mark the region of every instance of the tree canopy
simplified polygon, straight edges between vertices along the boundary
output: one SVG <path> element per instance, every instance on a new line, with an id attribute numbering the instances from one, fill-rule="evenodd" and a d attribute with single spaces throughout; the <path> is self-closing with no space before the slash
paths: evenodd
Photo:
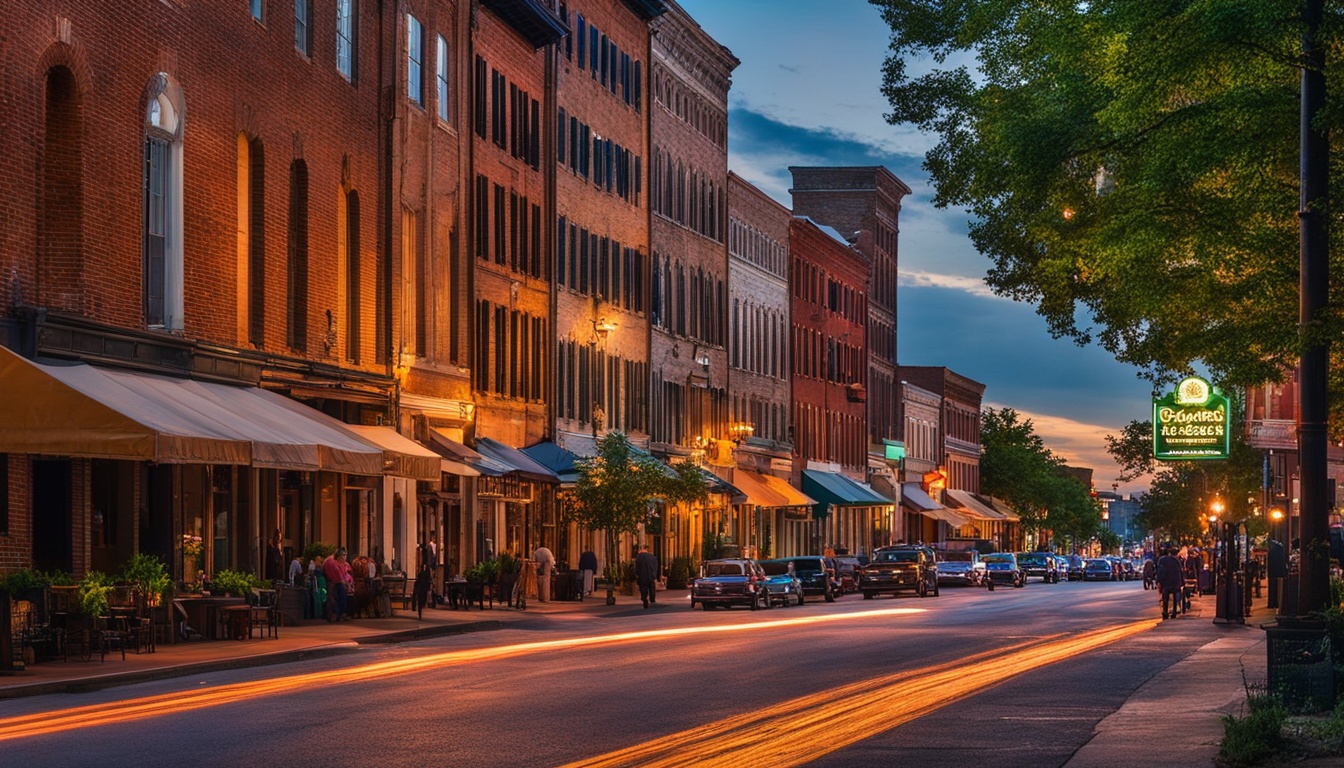
<path id="1" fill-rule="evenodd" d="M 965 207 L 972 216 L 970 235 L 977 249 L 993 262 L 985 281 L 1000 295 L 1034 304 L 1053 334 L 1084 344 L 1095 341 L 1156 384 L 1170 381 L 1201 363 L 1223 386 L 1236 387 L 1280 379 L 1297 361 L 1299 60 L 1303 26 L 1294 3 L 1160 3 L 1143 0 L 1028 2 L 1021 0 L 872 0 L 893 30 L 882 86 L 892 108 L 887 121 L 918 126 L 938 139 L 924 163 L 933 180 L 936 205 Z M 1324 25 L 1329 81 L 1338 80 L 1339 22 L 1332 15 Z M 1344 112 L 1341 89 L 1329 86 L 1324 119 L 1337 126 Z M 1331 231 L 1331 275 L 1339 275 L 1342 227 Z M 1321 333 L 1338 333 L 1334 316 L 1321 319 Z M 1339 162 L 1331 162 L 1332 182 L 1342 175 Z"/>
<path id="2" fill-rule="evenodd" d="M 1050 451 L 1035 432 L 1031 419 L 1024 419 L 1012 408 L 995 409 L 987 408 L 981 414 L 981 441 L 983 450 L 980 463 L 981 492 L 1004 500 L 1019 513 L 1024 528 L 1030 531 L 1051 530 L 1057 538 L 1069 539 L 1074 544 L 1089 540 L 1098 534 L 1101 524 L 1100 509 L 1084 484 L 1065 470 L 1063 461 Z"/>

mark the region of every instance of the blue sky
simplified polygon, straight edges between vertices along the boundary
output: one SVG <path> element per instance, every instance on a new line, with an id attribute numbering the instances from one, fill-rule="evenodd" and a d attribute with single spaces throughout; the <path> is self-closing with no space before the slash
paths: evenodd
<path id="1" fill-rule="evenodd" d="M 1096 489 L 1109 490 L 1119 471 L 1105 451 L 1104 435 L 1117 434 L 1130 421 L 1150 418 L 1151 387 L 1098 346 L 1081 348 L 1069 341 L 1052 339 L 1034 307 L 993 296 L 982 279 L 992 264 L 975 250 L 966 234 L 968 217 L 964 210 L 936 209 L 930 202 L 933 190 L 921 161 L 934 140 L 909 126 L 891 126 L 883 119 L 889 107 L 879 89 L 890 33 L 876 9 L 863 0 L 677 0 L 707 32 L 740 58 L 729 97 L 729 168 L 789 207 L 790 165 L 884 165 L 914 190 L 903 202 L 899 235 L 898 356 L 901 365 L 943 365 L 986 385 L 985 405 L 1012 408 L 1031 420 L 1047 447 L 1074 465 L 1093 468 Z M 1122 494 L 1144 489 L 1142 483 L 1120 483 Z"/>

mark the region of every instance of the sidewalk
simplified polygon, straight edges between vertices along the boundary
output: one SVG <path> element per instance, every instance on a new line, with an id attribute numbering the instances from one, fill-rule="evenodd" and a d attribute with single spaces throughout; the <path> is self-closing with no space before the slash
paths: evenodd
<path id="1" fill-rule="evenodd" d="M 257 637 L 240 641 L 225 640 L 181 642 L 159 645 L 154 653 L 127 651 L 123 662 L 120 652 L 110 653 L 103 662 L 95 653 L 91 660 L 43 661 L 12 673 L 0 673 L 0 700 L 45 694 L 89 690 L 214 671 L 283 663 L 349 652 L 363 645 L 408 641 L 442 635 L 495 630 L 531 616 L 597 610 L 617 611 L 641 605 L 639 598 L 617 594 L 617 606 L 607 608 L 603 592 L 579 601 L 528 602 L 522 611 L 497 603 L 491 608 L 452 609 L 445 606 L 425 610 L 423 620 L 412 611 L 397 610 L 392 618 L 360 619 L 334 624 L 323 621 L 306 621 L 299 625 L 281 627 L 276 638 Z M 665 598 L 671 603 L 680 592 L 673 591 Z"/>
<path id="2" fill-rule="evenodd" d="M 1142 684 L 1119 709 L 1096 724 L 1094 736 L 1065 764 L 1067 768 L 1112 768 L 1118 765 L 1147 765 L 1159 759 L 1163 765 L 1212 765 L 1223 737 L 1222 715 L 1244 716 L 1247 684 L 1260 685 L 1266 680 L 1267 653 L 1266 634 L 1260 625 L 1274 623 L 1274 612 L 1266 608 L 1264 599 L 1257 599 L 1244 625 L 1214 623 L 1215 603 L 1212 595 L 1196 599 L 1188 615 L 1165 621 L 1152 631 L 1170 635 L 1172 642 L 1191 648 L 1189 655 Z"/>

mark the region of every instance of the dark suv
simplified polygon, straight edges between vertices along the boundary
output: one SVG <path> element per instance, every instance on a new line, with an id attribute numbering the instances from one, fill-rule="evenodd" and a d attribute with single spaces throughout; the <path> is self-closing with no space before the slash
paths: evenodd
<path id="1" fill-rule="evenodd" d="M 833 602 L 837 595 L 841 594 L 841 588 L 836 575 L 836 564 L 832 558 L 820 556 L 797 556 L 785 558 L 779 558 L 778 561 L 786 561 L 792 563 L 794 573 L 800 581 L 805 595 L 821 595 L 826 602 Z"/>
<path id="2" fill-rule="evenodd" d="M 870 599 L 883 592 L 898 593 L 902 591 L 912 591 L 921 597 L 938 596 L 937 566 L 933 549 L 922 546 L 897 546 L 880 548 L 873 552 L 870 562 L 858 571 L 858 586 L 865 599 Z"/>
<path id="3" fill-rule="evenodd" d="M 1026 577 L 1039 577 L 1046 583 L 1059 583 L 1059 577 L 1053 554 L 1045 552 L 1019 552 L 1016 556 L 1019 567 L 1024 571 Z"/>

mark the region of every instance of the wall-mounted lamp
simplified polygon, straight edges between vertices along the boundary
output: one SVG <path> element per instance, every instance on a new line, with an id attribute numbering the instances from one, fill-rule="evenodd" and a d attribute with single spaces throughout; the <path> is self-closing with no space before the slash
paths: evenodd
<path id="1" fill-rule="evenodd" d="M 616 329 L 618 325 L 604 317 L 599 318 L 591 321 L 593 325 L 594 331 L 596 336 L 599 341 L 605 342 L 610 333 Z"/>

